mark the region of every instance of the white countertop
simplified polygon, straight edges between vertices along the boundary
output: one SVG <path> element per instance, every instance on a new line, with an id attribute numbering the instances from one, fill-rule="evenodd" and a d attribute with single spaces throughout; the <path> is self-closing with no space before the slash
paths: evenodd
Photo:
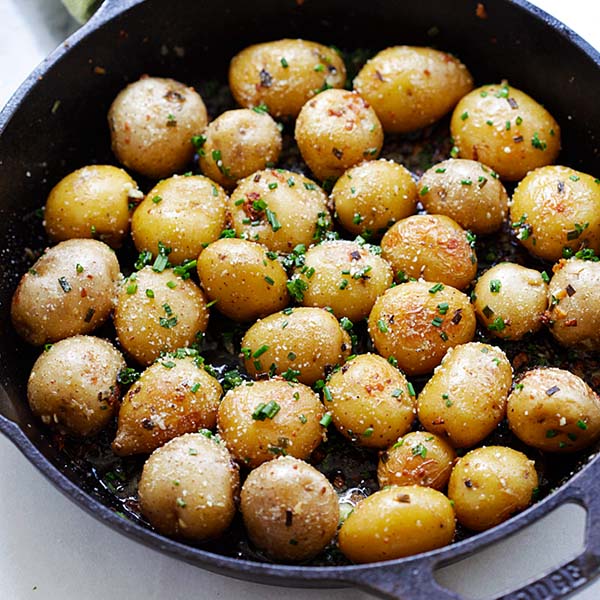
<path id="1" fill-rule="evenodd" d="M 15 600 L 34 598 L 49 600 L 104 600 L 109 597 L 133 600 L 212 598 L 244 600 L 315 600 L 326 597 L 330 600 L 367 600 L 372 596 L 358 590 L 305 590 L 276 588 L 229 579 L 177 561 L 125 538 L 94 519 L 59 493 L 20 453 L 5 437 L 0 435 L 0 598 Z M 478 598 L 489 597 L 506 587 L 511 588 L 548 568 L 556 566 L 575 556 L 583 538 L 584 510 L 568 505 L 526 530 L 461 564 L 448 568 L 442 580 L 451 588 Z M 4 103 L 30 71 L 77 26 L 63 11 L 58 0 L 0 0 L 0 106 Z M 600 4 L 594 0 L 535 0 L 536 4 L 562 20 L 596 47 L 600 49 Z M 598 600 L 600 596 L 600 579 L 574 596 L 575 600 Z"/>

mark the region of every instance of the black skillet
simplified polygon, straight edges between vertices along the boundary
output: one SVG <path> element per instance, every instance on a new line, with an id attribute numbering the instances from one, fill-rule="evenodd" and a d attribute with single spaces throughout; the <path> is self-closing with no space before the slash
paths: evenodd
<path id="1" fill-rule="evenodd" d="M 475 1 L 420 0 L 412 3 L 389 0 L 256 0 L 249 2 L 174 0 L 106 0 L 99 13 L 34 71 L 0 114 L 0 329 L 0 428 L 38 469 L 72 500 L 116 530 L 152 547 L 215 572 L 262 583 L 310 587 L 358 586 L 384 597 L 408 600 L 455 600 L 461 597 L 439 586 L 432 575 L 434 568 L 456 561 L 528 525 L 567 501 L 585 506 L 588 514 L 585 548 L 579 557 L 502 598 L 520 599 L 563 598 L 592 580 L 600 570 L 600 459 L 593 453 L 568 482 L 526 511 L 502 525 L 439 550 L 406 559 L 361 566 L 285 566 L 238 559 L 185 545 L 162 537 L 139 524 L 119 517 L 104 490 L 90 483 L 89 477 L 69 462 L 30 413 L 24 401 L 24 388 L 32 355 L 16 338 L 9 321 L 10 299 L 20 275 L 32 261 L 24 248 L 39 247 L 42 242 L 32 214 L 43 202 L 52 184 L 69 171 L 92 162 L 112 162 L 106 124 L 106 109 L 120 88 L 143 73 L 171 76 L 192 84 L 225 73 L 231 55 L 250 43 L 286 37 L 301 37 L 348 48 L 363 47 L 376 49 L 398 44 L 434 45 L 458 54 L 481 84 L 506 78 L 544 103 L 563 126 L 563 151 L 559 162 L 592 173 L 599 173 L 600 93 L 600 55 L 565 26 L 523 0 L 485 0 L 485 20 Z"/>

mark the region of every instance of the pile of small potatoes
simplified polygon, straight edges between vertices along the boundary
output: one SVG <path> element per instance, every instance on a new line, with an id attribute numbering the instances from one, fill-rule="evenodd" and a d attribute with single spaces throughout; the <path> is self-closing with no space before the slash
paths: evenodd
<path id="1" fill-rule="evenodd" d="M 118 93 L 107 116 L 117 165 L 86 165 L 57 182 L 46 201 L 44 226 L 53 243 L 24 274 L 14 294 L 11 311 L 14 328 L 27 343 L 45 348 L 32 368 L 26 392 L 32 412 L 57 432 L 84 439 L 118 421 L 112 449 L 117 456 L 148 455 L 139 484 L 140 511 L 159 533 L 196 542 L 223 536 L 239 509 L 253 546 L 271 560 L 308 561 L 334 542 L 350 561 L 359 563 L 399 558 L 452 543 L 457 522 L 474 532 L 488 529 L 529 506 L 539 485 L 534 460 L 511 447 L 482 445 L 504 420 L 516 437 L 535 451 L 563 454 L 589 447 L 600 438 L 600 397 L 582 378 L 559 368 L 533 368 L 514 379 L 513 366 L 500 346 L 474 341 L 478 329 L 508 345 L 547 328 L 560 346 L 600 351 L 600 179 L 554 163 L 560 150 L 560 127 L 542 104 L 505 82 L 475 88 L 471 73 L 455 56 L 429 48 L 394 46 L 377 53 L 349 83 L 341 54 L 319 43 L 288 39 L 249 46 L 232 59 L 229 72 L 230 91 L 240 108 L 209 117 L 202 97 L 191 87 L 171 79 L 144 76 Z M 379 452 L 378 490 L 342 514 L 336 489 L 309 461 L 332 426 L 350 443 Z M 428 168 L 419 179 L 402 165 L 380 157 L 385 138 L 430 126 L 449 114 L 453 145 L 449 158 Z M 247 376 L 225 389 L 201 354 L 201 341 L 215 310 L 244 328 L 238 356 Z M 502 261 L 479 275 L 475 235 L 492 236 L 505 226 L 538 263 L 545 260 L 552 273 Z M 282 123 L 291 126 L 308 175 L 277 167 L 283 152 Z M 355 355 L 354 323 L 367 323 L 371 351 Z M 139 254 L 135 265 L 120 263 L 118 251 L 130 238 Z M 123 167 L 155 182 L 146 194 Z M 115 328 L 112 342 L 93 334 L 108 322 Z M 428 379 L 419 394 L 410 379 L 424 376 Z M 503 182 L 518 182 L 511 199 Z M 183 173 L 194 159 L 200 173 Z"/>

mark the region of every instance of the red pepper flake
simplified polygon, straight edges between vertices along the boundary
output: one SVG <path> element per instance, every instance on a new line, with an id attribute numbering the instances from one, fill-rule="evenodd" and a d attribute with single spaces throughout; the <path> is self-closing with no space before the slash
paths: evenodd
<path id="1" fill-rule="evenodd" d="M 565 328 L 566 327 L 576 327 L 577 325 L 577 319 L 567 319 L 569 320 L 565 320 L 563 324 Z"/>
<path id="2" fill-rule="evenodd" d="M 488 15 L 484 4 L 482 3 L 478 3 L 476 9 L 476 14 L 477 18 L 484 20 L 488 18 Z"/>
<path id="3" fill-rule="evenodd" d="M 96 66 L 95 68 L 94 66 L 94 73 L 97 75 L 105 75 L 106 73 L 106 69 L 100 66 Z"/>

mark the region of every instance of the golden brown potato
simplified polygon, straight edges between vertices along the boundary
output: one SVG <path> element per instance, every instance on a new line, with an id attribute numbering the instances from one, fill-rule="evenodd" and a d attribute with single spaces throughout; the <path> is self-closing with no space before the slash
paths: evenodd
<path id="1" fill-rule="evenodd" d="M 566 261 L 562 260 L 553 268 L 554 273 L 548 288 L 548 294 L 550 309 L 548 314 L 551 333 L 562 346 L 578 346 L 592 350 L 600 350 L 600 263 L 575 258 Z"/>
<path id="2" fill-rule="evenodd" d="M 252 321 L 283 309 L 289 301 L 286 272 L 276 258 L 266 251 L 264 247 L 257 243 L 233 238 L 219 239 L 207 247 L 198 258 L 197 268 L 201 283 L 210 301 L 216 302 L 215 308 L 228 317 L 237 321 Z"/>
<path id="3" fill-rule="evenodd" d="M 194 357 L 189 357 L 180 359 L 167 356 L 144 371 L 125 396 L 119 409 L 117 434 L 111 446 L 115 454 L 122 456 L 144 453 L 148 454 L 171 439 L 185 433 L 193 433 L 203 428 L 211 429 L 215 426 L 218 406 L 222 393 L 222 388 L 218 381 L 206 372 Z"/>
<path id="4" fill-rule="evenodd" d="M 135 211 L 132 218 L 132 235 L 137 251 L 146 250 L 157 254 L 160 242 L 172 250 L 168 257 L 171 263 L 176 264 L 186 260 L 196 259 L 205 245 L 217 240 L 226 226 L 227 195 L 221 187 L 206 177 L 198 176 L 175 176 L 161 181 L 151 190 Z"/>
<path id="5" fill-rule="evenodd" d="M 392 485 L 417 485 L 442 490 L 447 484 L 456 456 L 454 449 L 442 438 L 428 432 L 416 431 L 407 434 L 399 439 L 392 447 L 380 454 L 377 474 L 380 487 Z"/>
<path id="6" fill-rule="evenodd" d="M 473 342 L 451 348 L 424 387 L 418 398 L 418 415 L 421 423 L 425 429 L 448 440 L 451 445 L 458 448 L 464 448 L 473 446 L 481 441 L 493 431 L 506 415 L 507 398 L 512 382 L 512 367 L 507 357 L 501 349 L 490 345 Z"/>
<path id="7" fill-rule="evenodd" d="M 262 243 L 271 251 L 289 253 L 299 244 L 309 246 L 331 228 L 331 219 L 327 205 L 327 196 L 319 186 L 311 180 L 295 172 L 278 169 L 261 171 L 242 180 L 232 193 L 229 202 L 229 208 L 234 229 L 238 237 Z"/>
<path id="8" fill-rule="evenodd" d="M 153 452 L 145 463 L 138 488 L 141 512 L 157 531 L 165 535 L 200 541 L 217 537 L 228 528 L 236 512 L 235 500 L 239 487 L 239 477 L 238 470 L 224 445 L 213 437 L 208 437 L 202 433 L 190 433 L 175 438 Z"/>
<path id="9" fill-rule="evenodd" d="M 108 118 L 113 152 L 120 163 L 148 177 L 156 179 L 169 176 L 183 169 L 192 159 L 194 150 L 191 140 L 192 136 L 201 133 L 206 127 L 208 121 L 206 109 L 201 97 L 194 89 L 172 79 L 144 76 L 137 81 L 130 84 L 117 95 L 110 108 Z"/>
<path id="10" fill-rule="evenodd" d="M 496 173 L 481 163 L 466 159 L 449 159 L 433 166 L 424 173 L 418 185 L 421 202 L 428 213 L 445 215 L 451 218 L 464 228 L 478 235 L 487 235 L 500 229 L 508 213 L 508 195 Z"/>
<path id="11" fill-rule="evenodd" d="M 333 188 L 331 195 L 338 220 L 346 230 L 369 238 L 373 237 L 378 238 L 395 222 L 416 213 L 417 187 L 410 173 L 405 167 L 390 160 L 381 159 L 365 162 L 347 170 L 338 180 Z"/>
<path id="12" fill-rule="evenodd" d="M 524 454 L 507 447 L 497 446 L 489 446 L 472 450 L 459 460 L 453 470 L 449 481 L 448 496 L 453 501 L 458 521 L 467 528 L 477 531 L 481 531 L 497 525 L 528 506 L 531 502 L 534 491 L 538 485 L 538 478 L 533 462 Z"/>
<path id="13" fill-rule="evenodd" d="M 409 375 L 420 375 L 430 372 L 440 363 L 448 348 L 471 341 L 474 337 L 476 323 L 474 311 L 467 296 L 454 288 L 442 284 L 423 281 L 416 281 L 402 284 L 388 290 L 376 301 L 368 320 L 369 333 L 378 353 L 384 357 L 390 357 L 395 360 L 400 368 Z"/>
<path id="14" fill-rule="evenodd" d="M 515 435 L 530 446 L 549 452 L 573 452 L 589 446 L 600 437 L 600 398 L 583 380 L 572 373 L 558 368 L 537 368 L 526 373 L 518 381 L 508 399 L 508 423 Z"/>
<path id="15" fill-rule="evenodd" d="M 385 359 L 375 354 L 363 354 L 352 359 L 339 370 L 332 374 L 327 384 L 326 407 L 331 414 L 334 425 L 346 437 L 362 446 L 382 449 L 387 447 L 410 429 L 415 417 L 416 409 L 416 401 L 414 390 L 403 375 Z"/>
<path id="16" fill-rule="evenodd" d="M 330 307 L 337 318 L 345 317 L 353 321 L 358 321 L 368 316 L 376 299 L 393 283 L 393 273 L 389 264 L 382 258 L 355 242 L 342 240 L 324 242 L 309 249 L 305 255 L 304 266 L 296 268 L 296 276 L 304 283 L 302 304 L 306 306 L 321 307 Z"/>
<path id="17" fill-rule="evenodd" d="M 324 409 L 317 394 L 303 384 L 289 382 L 279 378 L 270 380 L 245 383 L 229 391 L 222 400 L 218 410 L 218 426 L 219 432 L 233 456 L 239 461 L 252 468 L 279 456 L 288 455 L 305 460 L 323 439 L 324 431 L 321 421 L 324 415 Z"/>
<path id="18" fill-rule="evenodd" d="M 477 260 L 473 244 L 473 237 L 449 217 L 441 215 L 413 215 L 398 222 L 389 229 L 381 240 L 382 256 L 389 261 L 400 282 L 405 281 L 410 278 L 423 278 L 429 281 L 438 281 L 460 289 L 466 288 L 476 276 L 477 268 Z"/>
<path id="19" fill-rule="evenodd" d="M 79 169 L 67 175 L 53 187 L 46 202 L 44 216 L 44 225 L 49 238 L 54 242 L 75 238 L 96 238 L 115 248 L 119 248 L 129 231 L 130 220 L 129 203 L 138 200 L 142 195 L 136 183 L 124 170 L 108 165 L 91 165 Z"/>
<path id="20" fill-rule="evenodd" d="M 346 77 L 346 70 L 342 60 L 335 50 L 318 43 L 297 39 L 284 39 L 250 46 L 238 53 L 231 61 L 229 72 L 229 85 L 236 101 L 242 106 L 250 108 L 265 104 L 271 114 L 277 117 L 282 116 L 296 117 L 307 100 L 324 89 L 344 87 Z"/>
<path id="21" fill-rule="evenodd" d="M 282 138 L 277 124 L 267 113 L 260 110 L 239 109 L 227 111 L 211 122 L 199 141 L 199 164 L 203 173 L 226 188 L 233 188 L 237 181 L 269 166 L 274 166 L 278 161 L 282 145 Z"/>
<path id="22" fill-rule="evenodd" d="M 548 304 L 547 295 L 548 286 L 539 271 L 511 263 L 500 263 L 487 270 L 478 280 L 474 290 L 475 295 L 474 304 L 477 316 L 481 324 L 493 335 L 503 339 L 520 340 L 527 334 L 536 332 L 541 328 L 543 316 Z"/>
<path id="23" fill-rule="evenodd" d="M 367 62 L 354 80 L 354 88 L 373 106 L 386 132 L 403 133 L 422 128 L 436 122 L 452 109 L 463 96 L 473 88 L 473 80 L 465 65 L 452 55 L 426 47 L 396 46 L 381 51 Z"/>
<path id="24" fill-rule="evenodd" d="M 338 544 L 344 555 L 355 563 L 364 563 L 401 558 L 435 549 L 449 544 L 453 539 L 455 528 L 455 520 L 454 511 L 450 502 L 442 493 L 431 488 L 416 486 L 393 486 L 389 488 L 376 492 L 359 503 L 343 524 L 338 535 Z"/>
<path id="25" fill-rule="evenodd" d="M 56 341 L 73 335 L 90 333 L 107 320 L 113 307 L 120 270 L 119 264 L 113 251 L 101 241 L 85 239 L 72 239 L 60 243 L 45 252 L 21 279 L 12 299 L 11 312 L 12 322 L 18 334 L 31 344 L 38 345 Z"/>
<path id="26" fill-rule="evenodd" d="M 33 367 L 27 385 L 27 396 L 32 412 L 41 419 L 43 423 L 56 429 L 60 432 L 83 437 L 96 434 L 110 422 L 118 405 L 120 389 L 117 379 L 119 373 L 125 366 L 125 362 L 120 352 L 108 341 L 90 336 L 77 335 L 57 342 L 40 355 Z"/>
<path id="27" fill-rule="evenodd" d="M 248 329 L 242 341 L 242 351 L 246 370 L 253 377 L 277 374 L 289 380 L 297 380 L 305 384 L 310 385 L 325 377 L 335 365 L 342 365 L 351 351 L 351 342 L 348 334 L 333 315 L 324 309 L 302 307 L 289 308 L 258 321 Z"/>
<path id="28" fill-rule="evenodd" d="M 307 463 L 292 457 L 286 456 L 263 464 L 251 472 L 242 487 L 240 507 L 246 529 L 251 540 L 257 547 L 276 560 L 301 561 L 314 557 L 331 541 L 336 532 L 339 519 L 339 507 L 337 494 L 325 476 Z"/>
<path id="29" fill-rule="evenodd" d="M 339 177 L 349 168 L 365 160 L 372 160 L 378 158 L 383 142 L 383 130 L 375 112 L 363 98 L 355 92 L 332 89 L 323 92 L 303 106 L 295 124 L 295 138 L 302 157 L 316 177 L 321 180 Z"/>
<path id="30" fill-rule="evenodd" d="M 451 132 L 455 145 L 454 153 L 463 158 L 480 161 L 495 170 L 502 179 L 513 181 L 521 180 L 530 170 L 554 162 L 560 150 L 560 127 L 549 112 L 528 95 L 504 82 L 499 85 L 487 85 L 474 90 L 462 98 L 454 110 L 451 121 Z"/>
<path id="31" fill-rule="evenodd" d="M 146 266 L 140 271 L 131 275 L 123 284 L 119 290 L 114 317 L 115 327 L 120 344 L 127 353 L 140 364 L 148 365 L 158 358 L 163 352 L 172 352 L 179 348 L 186 347 L 197 341 L 197 335 L 205 331 L 208 324 L 209 313 L 203 293 L 190 279 L 185 280 L 174 274 L 173 270 L 167 269 L 157 272 L 152 266 Z"/>
<path id="32" fill-rule="evenodd" d="M 529 173 L 518 185 L 513 195 L 510 211 L 512 226 L 520 243 L 533 255 L 554 262 L 563 257 L 563 249 L 568 248 L 574 251 L 586 246 L 600 253 L 600 186 L 594 177 L 567 167 L 559 166 L 546 166 Z"/>

